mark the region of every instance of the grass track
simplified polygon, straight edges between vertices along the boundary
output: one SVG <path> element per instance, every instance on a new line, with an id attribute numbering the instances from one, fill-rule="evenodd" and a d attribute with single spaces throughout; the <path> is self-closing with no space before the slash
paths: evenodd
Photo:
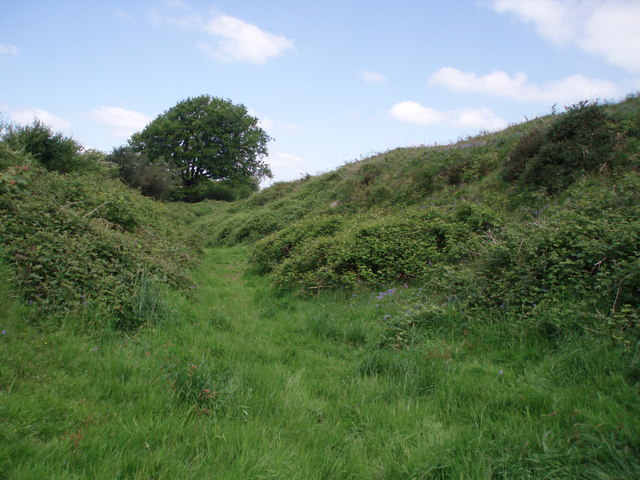
<path id="1" fill-rule="evenodd" d="M 386 330 L 384 315 L 393 315 L 415 291 L 408 289 L 380 302 L 374 293 L 347 297 L 335 292 L 307 300 L 274 295 L 267 278 L 247 273 L 248 247 L 210 249 L 196 275 L 197 284 L 190 298 L 172 298 L 176 315 L 164 324 L 148 328 L 131 337 L 81 335 L 70 325 L 54 332 L 40 332 L 20 322 L 20 314 L 10 313 L 3 324 L 0 411 L 0 478 L 243 479 L 393 479 L 632 478 L 640 469 L 640 437 L 638 392 L 630 364 L 638 360 L 602 340 L 574 336 L 552 344 L 536 337 L 511 338 L 495 326 L 460 327 L 454 314 L 422 334 L 410 349 L 380 348 L 380 339 Z"/>

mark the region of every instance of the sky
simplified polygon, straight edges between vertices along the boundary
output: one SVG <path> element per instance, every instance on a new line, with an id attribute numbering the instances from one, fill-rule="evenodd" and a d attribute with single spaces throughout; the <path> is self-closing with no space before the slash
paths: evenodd
<path id="1" fill-rule="evenodd" d="M 451 143 L 483 131 L 492 131 L 585 100 L 618 101 L 640 89 L 640 0 L 118 0 L 1 0 L 0 5 L 0 120 L 26 125 L 36 118 L 87 147 L 107 152 L 126 143 L 131 135 L 182 100 L 205 94 L 243 104 L 272 138 L 266 160 L 275 175 L 271 183 L 329 171 L 347 162 L 398 147 Z"/>

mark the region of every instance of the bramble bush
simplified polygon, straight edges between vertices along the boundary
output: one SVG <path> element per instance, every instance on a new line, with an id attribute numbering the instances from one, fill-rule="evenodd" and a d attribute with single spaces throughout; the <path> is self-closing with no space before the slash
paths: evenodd
<path id="1" fill-rule="evenodd" d="M 263 238 L 256 243 L 253 253 L 252 260 L 256 266 L 259 273 L 266 273 L 272 271 L 274 267 L 281 263 L 295 252 L 296 248 L 305 242 L 320 237 L 331 236 L 338 232 L 349 219 L 337 215 L 325 216 L 316 216 L 296 222 L 273 234 Z"/>
<path id="2" fill-rule="evenodd" d="M 360 285 L 379 285 L 387 283 L 410 282 L 437 274 L 442 266 L 461 262 L 477 249 L 480 231 L 496 226 L 497 217 L 465 203 L 453 212 L 435 208 L 406 210 L 402 216 L 389 215 L 382 218 L 375 216 L 361 217 L 350 224 L 345 220 L 330 225 L 333 233 L 317 238 L 313 235 L 298 235 L 298 243 L 287 250 L 287 241 L 294 239 L 290 237 L 303 230 L 312 231 L 311 221 L 304 222 L 265 239 L 258 246 L 256 260 L 263 269 L 268 265 L 274 272 L 277 281 L 280 285 L 314 291 L 329 288 L 354 288 Z M 339 225 L 345 225 L 341 230 L 335 230 Z"/>
<path id="3" fill-rule="evenodd" d="M 149 317 L 157 317 L 161 309 L 153 303 L 137 311 L 131 303 L 136 296 L 145 295 L 144 289 L 150 290 L 155 282 L 185 286 L 191 282 L 184 272 L 196 250 L 181 220 L 162 205 L 145 198 L 115 180 L 87 174 L 61 174 L 36 168 L 26 171 L 15 165 L 1 173 L 8 176 L 13 169 L 22 174 L 29 173 L 21 189 L 14 188 L 0 192 L 0 237 L 5 245 L 3 256 L 15 272 L 16 281 L 25 300 L 35 308 L 45 322 L 69 314 L 84 316 L 90 311 L 111 313 L 118 319 L 117 324 L 129 330 L 149 321 Z"/>

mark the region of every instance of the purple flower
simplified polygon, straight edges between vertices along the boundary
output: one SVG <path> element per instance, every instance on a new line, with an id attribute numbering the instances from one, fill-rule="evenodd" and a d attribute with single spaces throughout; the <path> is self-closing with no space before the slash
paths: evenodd
<path id="1" fill-rule="evenodd" d="M 5 335 L 7 334 L 6 330 L 2 330 L 0 333 L 1 335 Z"/>

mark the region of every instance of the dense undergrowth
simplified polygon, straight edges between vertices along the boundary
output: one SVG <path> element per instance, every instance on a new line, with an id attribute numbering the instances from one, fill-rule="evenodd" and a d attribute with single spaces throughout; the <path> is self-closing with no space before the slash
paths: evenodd
<path id="1" fill-rule="evenodd" d="M 148 199 L 110 176 L 108 167 L 98 159 L 85 163 L 83 169 L 66 173 L 48 170 L 31 154 L 11 149 L 5 142 L 1 161 L 4 169 L 0 175 L 0 237 L 2 241 L 1 255 L 15 273 L 15 280 L 24 302 L 33 307 L 33 319 L 44 324 L 53 324 L 65 317 L 84 317 L 88 311 L 94 322 L 98 310 L 120 330 L 134 330 L 159 314 L 162 307 L 154 301 L 163 285 L 187 287 L 190 283 L 188 269 L 199 251 L 195 237 L 186 227 L 190 213 L 176 206 L 170 207 Z M 141 309 L 141 302 L 148 305 Z"/>

